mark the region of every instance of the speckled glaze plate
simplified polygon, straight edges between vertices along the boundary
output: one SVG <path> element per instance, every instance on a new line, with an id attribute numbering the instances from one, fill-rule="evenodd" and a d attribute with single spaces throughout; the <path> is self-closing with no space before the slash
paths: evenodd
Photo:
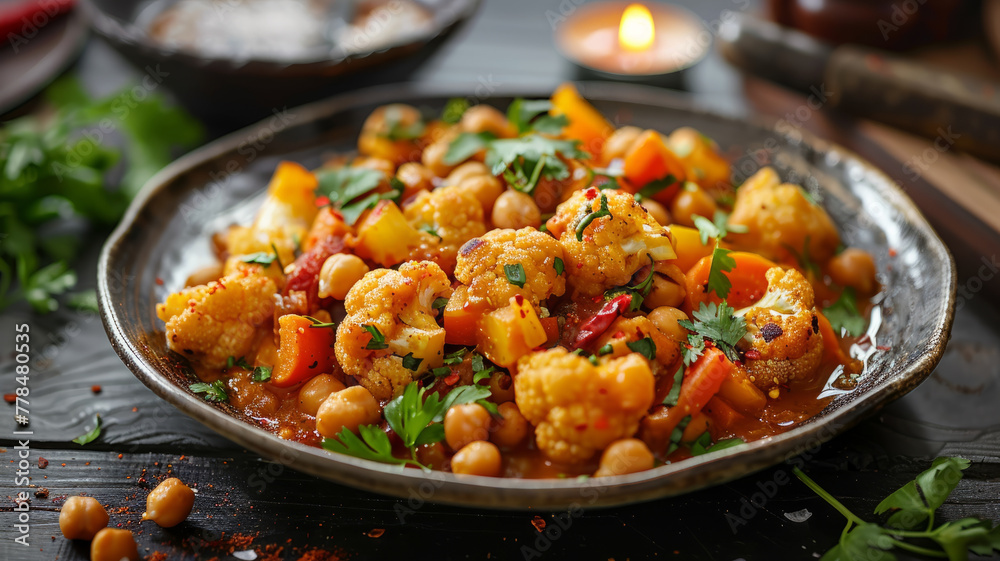
<path id="1" fill-rule="evenodd" d="M 884 350 L 871 355 L 855 390 L 837 394 L 825 411 L 787 433 L 640 473 L 609 478 L 536 480 L 501 479 L 399 468 L 336 454 L 278 438 L 224 405 L 210 404 L 187 390 L 193 374 L 182 358 L 166 350 L 162 323 L 155 317 L 155 304 L 182 286 L 187 274 L 213 261 L 210 234 L 235 222 L 249 222 L 277 162 L 287 158 L 315 168 L 330 154 L 352 150 L 363 119 L 379 104 L 403 102 L 438 111 L 448 98 L 467 95 L 465 91 L 446 91 L 403 85 L 366 90 L 292 110 L 286 120 L 274 117 L 205 146 L 168 166 L 148 183 L 104 247 L 99 264 L 99 302 L 103 321 L 113 347 L 136 376 L 162 398 L 235 442 L 285 466 L 337 482 L 380 493 L 475 507 L 547 509 L 617 505 L 679 494 L 727 481 L 782 461 L 826 441 L 914 388 L 929 375 L 943 354 L 953 320 L 955 269 L 949 252 L 912 203 L 888 177 L 852 153 L 820 140 L 775 132 L 772 128 L 700 110 L 686 98 L 651 88 L 589 82 L 580 89 L 612 121 L 668 131 L 684 124 L 695 127 L 716 140 L 733 159 L 737 180 L 750 174 L 764 161 L 776 167 L 786 179 L 804 184 L 823 204 L 840 227 L 845 243 L 873 253 L 884 288 L 870 334 Z M 548 91 L 509 91 L 481 101 L 505 108 L 512 96 L 547 97 Z"/>

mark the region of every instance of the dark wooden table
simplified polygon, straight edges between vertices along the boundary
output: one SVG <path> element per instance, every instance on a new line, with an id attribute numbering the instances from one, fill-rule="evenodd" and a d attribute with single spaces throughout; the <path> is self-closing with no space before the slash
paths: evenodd
<path id="1" fill-rule="evenodd" d="M 574 513 L 483 511 L 433 505 L 416 496 L 402 500 L 361 492 L 294 472 L 246 452 L 157 398 L 136 380 L 114 355 L 97 316 L 66 311 L 39 317 L 18 306 L 4 312 L 0 327 L 0 387 L 5 394 L 14 388 L 14 325 L 30 324 L 32 352 L 30 451 L 31 481 L 39 495 L 31 501 L 29 547 L 14 543 L 12 500 L 0 504 L 0 560 L 88 559 L 87 545 L 62 539 L 57 522 L 59 505 L 67 495 L 91 494 L 110 507 L 111 525 L 135 531 L 144 556 L 162 551 L 168 559 L 250 559 L 276 553 L 275 559 L 297 559 L 316 548 L 350 559 L 538 559 L 641 559 L 756 560 L 817 558 L 835 543 L 844 523 L 838 514 L 794 479 L 789 465 L 780 465 L 725 485 L 675 498 L 627 507 Z M 953 338 L 942 364 L 926 383 L 856 428 L 802 456 L 812 476 L 857 513 L 868 514 L 883 497 L 927 467 L 935 455 L 961 455 L 975 462 L 942 510 L 945 520 L 973 515 L 1000 520 L 1000 337 L 999 314 L 982 299 L 974 298 L 959 310 Z M 414 79 L 488 88 L 518 84 L 550 86 L 573 76 L 573 69 L 558 56 L 551 43 L 551 22 L 574 1 L 490 0 L 469 27 L 420 71 Z M 743 79 L 714 55 L 686 76 L 686 86 L 699 100 L 731 113 L 749 113 L 762 104 L 748 104 Z M 147 491 L 168 473 L 198 487 L 194 513 L 181 526 L 168 530 L 139 521 Z M 112 92 L 134 74 L 106 45 L 93 41 L 87 48 L 76 69 L 96 93 Z M 11 406 L 0 423 L 0 495 L 13 496 L 17 454 L 10 436 L 16 428 Z M 739 10 L 744 1 L 687 1 L 709 25 L 721 19 L 723 10 Z M 78 264 L 83 286 L 92 286 L 102 233 L 98 233 Z M 104 432 L 97 441 L 82 447 L 69 441 L 90 429 L 95 412 L 104 418 Z"/>

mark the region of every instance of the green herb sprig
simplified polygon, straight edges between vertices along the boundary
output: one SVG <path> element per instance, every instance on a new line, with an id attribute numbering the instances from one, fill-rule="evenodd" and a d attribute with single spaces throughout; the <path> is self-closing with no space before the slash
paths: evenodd
<path id="1" fill-rule="evenodd" d="M 740 360 L 735 345 L 748 333 L 744 317 L 734 315 L 735 310 L 724 301 L 720 305 L 702 303 L 697 311 L 693 312 L 694 321 L 688 320 L 682 320 L 677 323 L 692 332 L 688 336 L 688 345 L 682 345 L 682 352 L 685 365 L 690 365 L 700 356 L 705 347 L 705 341 L 711 341 L 732 361 Z"/>

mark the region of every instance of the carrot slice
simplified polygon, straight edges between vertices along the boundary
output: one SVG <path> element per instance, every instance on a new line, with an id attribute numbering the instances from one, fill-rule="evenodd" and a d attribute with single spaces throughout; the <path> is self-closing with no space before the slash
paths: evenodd
<path id="1" fill-rule="evenodd" d="M 734 368 L 733 363 L 729 361 L 721 350 L 713 347 L 705 350 L 702 356 L 689 367 L 685 373 L 676 405 L 668 409 L 665 425 L 665 431 L 668 435 L 685 417 L 696 415 L 719 390 L 720 386 Z"/>
<path id="2" fill-rule="evenodd" d="M 768 269 L 776 266 L 776 264 L 754 253 L 742 252 L 733 252 L 728 255 L 735 260 L 736 264 L 732 271 L 722 272 L 732 282 L 732 288 L 726 300 L 733 308 L 738 309 L 750 306 L 761 298 L 767 290 L 768 283 L 765 275 Z M 687 292 L 683 308 L 688 314 L 699 308 L 701 303 L 721 303 L 722 299 L 714 292 L 707 292 L 707 288 L 713 256 L 709 255 L 699 260 L 686 274 L 686 284 Z"/>

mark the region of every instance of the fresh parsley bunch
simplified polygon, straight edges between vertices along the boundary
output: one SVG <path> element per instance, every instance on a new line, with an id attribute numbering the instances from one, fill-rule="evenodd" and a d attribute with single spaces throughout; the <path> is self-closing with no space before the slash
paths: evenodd
<path id="1" fill-rule="evenodd" d="M 47 89 L 46 97 L 51 109 L 9 121 L 0 128 L 0 310 L 16 301 L 26 300 L 38 314 L 58 309 L 57 297 L 75 286 L 77 277 L 70 265 L 83 239 L 75 225 L 112 226 L 118 221 L 131 199 L 152 175 L 172 160 L 174 147 L 190 147 L 202 139 L 202 127 L 182 110 L 165 105 L 163 97 L 152 93 L 140 100 L 131 94 L 131 89 L 102 100 L 92 100 L 74 78 L 64 78 Z M 81 293 L 70 297 L 70 305 L 87 308 L 96 307 L 94 295 Z M 107 189 L 114 177 L 120 177 L 117 189 Z M 116 144 L 123 144 L 125 166 L 120 165 L 123 153 Z"/>

